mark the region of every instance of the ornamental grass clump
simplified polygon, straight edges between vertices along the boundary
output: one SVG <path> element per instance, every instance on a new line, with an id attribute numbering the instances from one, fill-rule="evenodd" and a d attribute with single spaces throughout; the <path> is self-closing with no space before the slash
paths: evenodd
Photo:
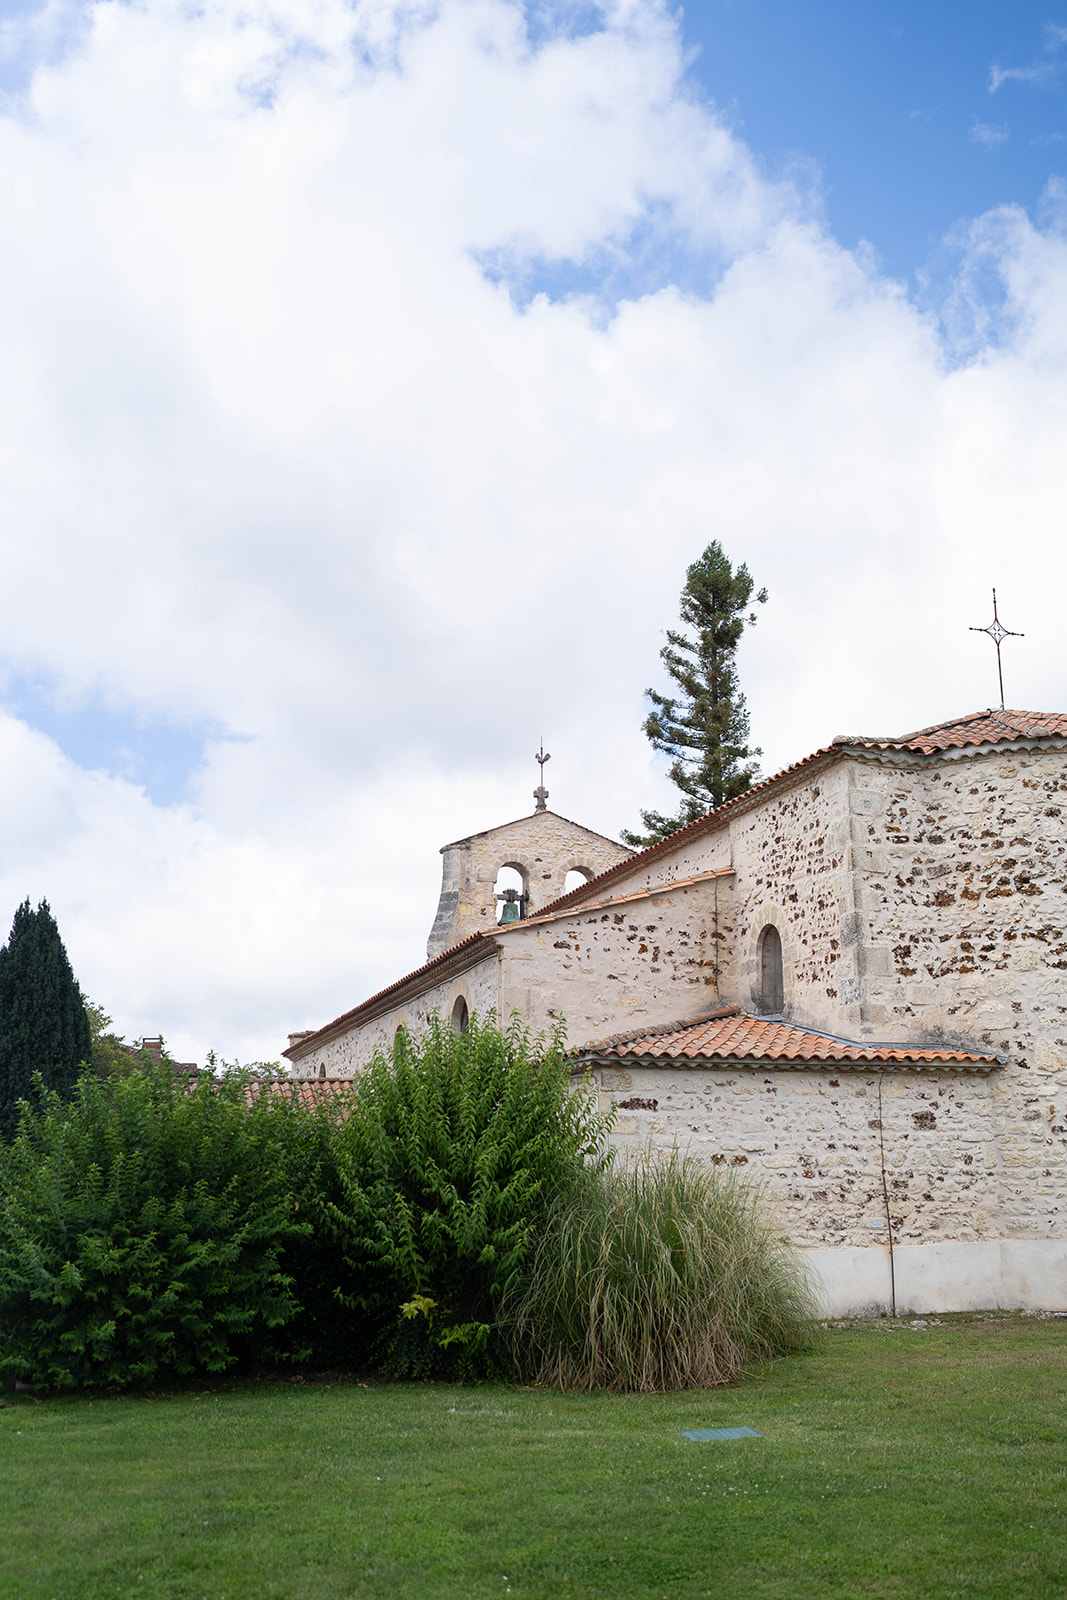
<path id="1" fill-rule="evenodd" d="M 532 1381 L 563 1388 L 650 1392 L 721 1385 L 735 1379 L 748 1364 L 803 1347 L 807 1323 L 817 1312 L 815 1295 L 797 1253 L 782 1240 L 753 1190 L 733 1176 L 684 1157 L 647 1154 L 623 1166 L 593 1174 L 555 1207 L 528 1272 L 508 1302 L 516 1362 Z"/>
<path id="2" fill-rule="evenodd" d="M 301 1109 L 286 1097 L 259 1093 L 242 1074 L 220 1079 L 205 1075 L 192 1087 L 167 1064 L 146 1062 L 136 1073 L 102 1080 L 86 1071 L 68 1102 L 38 1085 L 38 1104 L 24 1105 L 17 1136 L 0 1154 L 0 1373 L 50 1388 L 138 1385 L 174 1376 L 221 1372 L 240 1362 L 278 1358 L 288 1353 L 279 1340 L 300 1309 L 283 1259 L 311 1231 L 292 1192 L 289 1151 Z"/>

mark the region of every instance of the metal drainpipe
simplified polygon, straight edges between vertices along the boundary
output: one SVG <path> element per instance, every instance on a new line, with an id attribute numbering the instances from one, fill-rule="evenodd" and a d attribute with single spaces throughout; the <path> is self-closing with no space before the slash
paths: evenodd
<path id="1" fill-rule="evenodd" d="M 886 1176 L 884 1138 L 884 1124 L 882 1102 L 882 1083 L 883 1073 L 878 1074 L 878 1120 L 881 1174 L 882 1187 L 888 1237 L 891 1297 L 891 1315 L 896 1320 L 895 1269 L 892 1223 Z"/>
<path id="2" fill-rule="evenodd" d="M 719 921 L 718 890 L 719 881 L 717 877 L 713 882 L 714 898 L 714 964 L 715 994 L 716 1001 L 719 1002 L 720 998 L 719 984 L 720 966 Z"/>

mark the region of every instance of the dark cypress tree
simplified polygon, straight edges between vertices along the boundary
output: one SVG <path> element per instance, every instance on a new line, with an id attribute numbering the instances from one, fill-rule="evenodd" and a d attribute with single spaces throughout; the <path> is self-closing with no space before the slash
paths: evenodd
<path id="1" fill-rule="evenodd" d="M 16 911 L 8 944 L 0 950 L 0 1137 L 10 1140 L 18 1124 L 18 1100 L 31 1096 L 33 1073 L 40 1071 L 47 1086 L 64 1095 L 72 1091 L 80 1066 L 92 1059 L 92 1040 L 88 1016 L 57 926 L 46 900 L 33 911 L 28 898 Z"/>
<path id="2" fill-rule="evenodd" d="M 767 602 L 766 588 L 753 597 L 754 581 L 743 563 L 736 570 L 716 540 L 689 569 L 680 600 L 681 622 L 692 630 L 693 637 L 669 629 L 660 656 L 679 691 L 676 698 L 648 689 L 653 708 L 643 726 L 654 748 L 672 758 L 668 774 L 683 796 L 678 814 L 669 817 L 654 811 L 641 811 L 646 834 L 623 831 L 622 838 L 630 846 L 643 847 L 656 843 L 698 817 L 747 790 L 758 775 L 756 759 L 763 751 L 749 747 L 749 719 L 744 697 L 740 692 L 735 657 L 745 626 L 757 622 L 750 604 Z"/>

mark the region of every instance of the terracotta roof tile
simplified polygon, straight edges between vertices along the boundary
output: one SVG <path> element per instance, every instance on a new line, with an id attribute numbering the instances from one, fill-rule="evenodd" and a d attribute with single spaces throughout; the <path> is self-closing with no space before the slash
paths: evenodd
<path id="1" fill-rule="evenodd" d="M 351 1078 L 332 1077 L 328 1078 L 309 1077 L 305 1078 L 279 1078 L 256 1080 L 248 1084 L 248 1099 L 249 1103 L 263 1093 L 273 1096 L 291 1096 L 304 1106 L 313 1106 L 325 1103 L 352 1090 L 355 1080 Z"/>
<path id="2" fill-rule="evenodd" d="M 672 1061 L 769 1061 L 801 1065 L 811 1063 L 891 1063 L 920 1065 L 993 1066 L 1000 1058 L 993 1054 L 895 1045 L 873 1045 L 839 1039 L 772 1020 L 750 1016 L 733 1007 L 696 1019 L 584 1046 L 577 1054 L 580 1062 L 607 1057 L 622 1059 L 638 1058 L 649 1063 Z"/>
<path id="3" fill-rule="evenodd" d="M 856 736 L 839 736 L 832 741 L 835 746 L 847 746 L 884 750 L 908 750 L 929 754 L 968 746 L 1009 742 L 1022 738 L 1067 737 L 1067 715 L 1058 713 L 1038 713 L 990 708 L 898 737 Z"/>

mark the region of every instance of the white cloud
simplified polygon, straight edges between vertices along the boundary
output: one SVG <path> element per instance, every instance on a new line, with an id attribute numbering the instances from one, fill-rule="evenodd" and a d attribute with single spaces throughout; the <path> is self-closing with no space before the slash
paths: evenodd
<path id="1" fill-rule="evenodd" d="M 1030 87 L 1047 88 L 1057 80 L 1063 68 L 1062 50 L 1067 43 L 1067 26 L 1049 22 L 1043 27 L 1043 45 L 1037 56 L 1026 66 L 1005 68 L 995 63 L 990 71 L 989 93 L 994 94 L 1006 83 L 1016 82 Z"/>
<path id="2" fill-rule="evenodd" d="M 1008 208 L 968 229 L 946 314 L 951 340 L 865 257 L 842 251 L 795 188 L 765 180 L 751 154 L 687 88 L 675 27 L 655 4 L 618 4 L 594 31 L 529 39 L 519 10 L 499 0 L 408 6 L 104 0 L 60 62 L 43 68 L 0 123 L 0 452 L 6 513 L 0 623 L 8 670 L 51 682 L 66 702 L 217 726 L 185 806 L 159 807 L 121 777 L 81 770 L 12 718 L 0 723 L 7 756 L 0 904 L 49 895 L 85 986 L 133 1033 L 162 1027 L 183 1054 L 276 1055 L 288 1029 L 318 1024 L 419 961 L 436 902 L 439 844 L 527 809 L 539 736 L 553 752 L 552 805 L 610 833 L 666 794 L 638 726 L 687 564 L 715 536 L 772 591 L 742 661 L 756 738 L 776 765 L 844 730 L 903 729 L 988 703 L 996 680 L 988 642 L 970 634 L 996 581 L 1008 625 L 1028 632 L 1006 664 L 1010 700 L 1042 709 L 1064 704 L 1067 677 L 1057 649 L 1067 246 Z M 578 273 L 588 296 L 561 296 L 566 273 Z M 619 299 L 625 281 L 659 285 Z"/>
<path id="3" fill-rule="evenodd" d="M 971 142 L 990 149 L 999 147 L 1008 141 L 1011 132 L 1006 125 L 994 125 L 981 122 L 976 117 L 969 130 L 968 137 Z"/>

